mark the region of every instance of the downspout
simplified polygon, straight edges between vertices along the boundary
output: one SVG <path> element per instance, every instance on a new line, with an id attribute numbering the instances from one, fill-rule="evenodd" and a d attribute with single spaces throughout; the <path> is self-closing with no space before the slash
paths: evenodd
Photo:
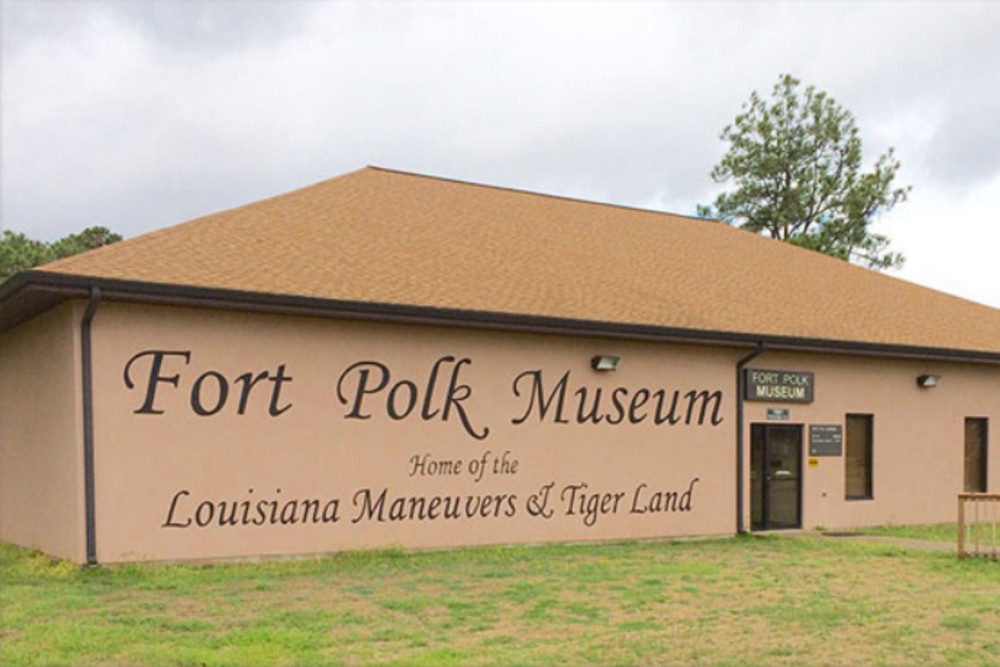
<path id="1" fill-rule="evenodd" d="M 91 324 L 100 303 L 101 294 L 99 287 L 91 287 L 89 303 L 81 321 L 81 355 L 83 414 L 84 494 L 86 530 L 86 561 L 89 566 L 97 565 L 96 542 L 94 450 L 93 387 L 92 342 Z"/>
<path id="2" fill-rule="evenodd" d="M 737 534 L 744 534 L 746 530 L 744 524 L 744 428 L 745 366 L 754 359 L 765 352 L 765 344 L 760 342 L 755 350 L 738 361 L 736 368 L 737 401 L 736 406 L 736 490 Z"/>

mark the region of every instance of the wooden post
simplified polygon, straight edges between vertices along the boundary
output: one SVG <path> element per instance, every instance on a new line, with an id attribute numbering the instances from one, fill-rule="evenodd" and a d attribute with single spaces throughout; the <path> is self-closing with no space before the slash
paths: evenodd
<path id="1" fill-rule="evenodd" d="M 977 502 L 977 498 L 973 498 L 973 514 L 974 514 L 972 522 L 973 529 L 974 549 L 973 554 L 977 556 L 981 554 L 980 545 L 980 541 L 982 526 L 980 516 L 980 502 Z"/>
<path id="2" fill-rule="evenodd" d="M 992 538 L 992 557 L 997 560 L 998 556 L 997 547 L 998 547 L 997 540 L 997 524 L 998 520 L 996 508 L 997 503 L 1000 502 L 1000 498 L 994 497 L 990 505 L 991 509 L 990 516 L 991 514 Z"/>
<path id="3" fill-rule="evenodd" d="M 964 548 L 965 529 L 964 514 L 964 499 L 963 494 L 958 494 L 958 533 L 957 537 L 958 541 L 958 557 L 962 559 L 965 555 Z"/>

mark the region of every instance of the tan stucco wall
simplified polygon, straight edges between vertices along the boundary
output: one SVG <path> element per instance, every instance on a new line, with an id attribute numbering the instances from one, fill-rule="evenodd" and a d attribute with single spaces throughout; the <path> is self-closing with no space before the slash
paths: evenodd
<path id="1" fill-rule="evenodd" d="M 787 403 L 745 402 L 745 439 L 748 453 L 752 423 L 803 424 L 803 527 L 841 528 L 890 523 L 907 524 L 956 521 L 956 494 L 963 491 L 964 418 L 984 417 L 989 419 L 988 491 L 1000 490 L 1000 367 L 938 362 L 891 360 L 860 357 L 768 353 L 752 361 L 751 367 L 815 372 L 815 402 L 805 405 Z M 843 457 L 816 457 L 816 467 L 808 466 L 808 424 L 845 424 L 846 414 L 873 414 L 873 499 L 845 500 L 845 466 Z M 921 389 L 916 382 L 918 374 L 940 374 L 942 383 L 934 389 Z M 767 407 L 786 407 L 789 411 L 788 422 L 767 422 Z M 746 519 L 749 526 L 749 492 L 747 488 Z M 745 457 L 747 474 L 751 457 Z"/>
<path id="2" fill-rule="evenodd" d="M 84 560 L 84 542 L 81 403 L 79 366 L 78 323 L 82 313 L 82 304 L 67 303 L 0 336 L 0 539 L 78 561 Z"/>
<path id="3" fill-rule="evenodd" d="M 294 554 L 395 546 L 415 547 L 723 534 L 735 531 L 736 362 L 747 350 L 385 324 L 104 302 L 94 322 L 96 504 L 98 562 L 216 558 Z M 753 423 L 801 424 L 803 432 L 802 522 L 806 528 L 954 521 L 956 495 L 962 488 L 964 419 L 981 416 L 990 420 L 988 489 L 1000 490 L 1000 367 L 834 355 L 765 352 L 750 368 L 808 371 L 816 377 L 813 403 L 745 402 L 745 526 L 750 527 L 750 443 Z M 78 328 L 84 303 L 58 308 L 2 336 L 0 350 L 0 538 L 80 561 L 84 560 L 84 531 Z M 874 498 L 844 500 L 844 457 L 817 457 L 817 466 L 808 466 L 809 424 L 843 424 L 847 413 L 874 414 Z M 531 399 L 533 372 L 540 370 L 547 395 L 568 372 L 563 423 L 556 423 L 554 403 L 544 419 Z M 678 397 L 678 424 L 654 424 L 655 393 L 634 411 L 641 423 L 628 423 L 629 404 L 642 389 Z M 602 391 L 602 423 L 578 423 L 576 390 Z M 685 424 L 687 392 L 719 392 L 718 413 L 694 414 Z M 421 499 L 438 517 L 393 519 L 393 500 Z M 366 371 L 370 387 L 381 380 L 379 363 L 391 374 L 385 386 L 372 392 L 352 419 L 358 383 Z M 462 465 L 456 474 L 414 474 L 414 460 Z M 336 509 L 334 522 L 303 520 L 305 500 Z M 615 372 L 595 373 L 588 363 L 595 354 L 619 355 L 622 363 Z M 373 502 L 385 490 L 384 521 L 363 512 L 366 489 Z M 392 419 L 385 401 L 393 390 L 398 410 L 405 411 L 411 390 L 417 393 L 409 417 Z M 914 379 L 929 372 L 943 377 L 939 388 L 919 389 Z M 667 494 L 668 511 L 648 511 L 656 493 Z M 768 407 L 787 408 L 788 420 L 767 422 Z M 152 397 L 148 392 L 156 351 L 163 353 Z M 221 525 L 218 517 L 235 507 L 236 525 Z M 220 379 L 228 388 L 227 400 L 215 411 Z M 429 399 L 425 390 L 437 361 L 438 375 Z M 617 387 L 625 408 L 619 413 L 611 396 Z M 460 518 L 440 516 L 456 501 Z M 284 524 L 281 515 L 292 507 L 295 520 Z M 241 413 L 242 386 L 252 384 Z M 524 423 L 514 423 L 533 405 Z"/>
<path id="4" fill-rule="evenodd" d="M 734 364 L 740 352 L 590 339 L 529 335 L 104 303 L 94 323 L 98 560 L 172 559 L 303 553 L 399 545 L 415 547 L 732 533 L 735 527 Z M 337 523 L 219 526 L 217 518 L 207 527 L 195 526 L 199 502 L 251 503 L 273 500 L 340 500 Z M 608 394 L 618 385 L 628 389 L 627 401 L 642 387 L 680 392 L 681 423 L 653 425 L 653 399 L 635 411 L 639 424 L 576 424 L 576 388 L 603 389 L 604 410 L 617 417 Z M 386 516 L 395 497 L 459 497 L 463 506 L 494 496 L 489 517 L 397 521 L 357 520 L 364 489 L 387 491 Z M 520 372 L 537 370 L 542 370 L 546 393 L 569 370 L 564 424 L 532 417 L 522 424 L 511 423 L 526 411 L 531 378 L 523 379 L 519 398 L 512 384 Z M 389 386 L 364 402 L 365 419 L 350 419 L 359 374 L 349 374 L 340 388 L 349 404 L 338 401 L 338 379 L 352 363 L 378 360 L 392 370 Z M 211 369 L 230 384 L 228 402 L 216 415 L 200 416 L 191 407 L 192 388 L 199 376 Z M 462 361 L 454 393 L 470 424 L 466 427 L 455 404 L 444 421 L 443 404 L 455 363 L 444 363 L 424 421 L 425 384 L 436 360 L 450 355 Z M 687 391 L 721 392 L 716 424 L 684 424 Z M 399 380 L 410 379 L 419 393 L 412 417 L 394 421 L 386 413 L 386 393 Z M 587 493 L 613 494 L 590 526 L 578 506 L 569 514 L 570 486 L 583 483 Z M 411 475 L 414 455 L 463 463 L 458 475 Z M 130 390 L 124 376 L 130 359 L 151 349 L 191 354 L 163 356 L 154 401 L 143 414 L 154 355 L 138 356 L 129 369 Z M 242 373 L 270 373 L 253 388 L 243 415 L 238 414 Z M 638 513 L 654 495 L 676 492 L 676 511 Z M 620 354 L 621 366 L 616 372 L 598 373 L 589 368 L 594 354 Z M 202 408 L 213 409 L 220 377 L 211 374 L 202 381 Z M 532 496 L 543 492 L 551 484 L 547 518 L 531 515 Z M 275 401 L 273 378 L 283 364 L 287 376 Z M 485 458 L 490 470 L 479 479 L 469 466 Z M 401 411 L 411 389 L 402 384 L 395 394 Z M 493 468 L 505 452 L 517 471 Z M 680 500 L 692 488 L 690 508 L 681 508 Z M 373 382 L 379 371 L 367 368 Z"/>

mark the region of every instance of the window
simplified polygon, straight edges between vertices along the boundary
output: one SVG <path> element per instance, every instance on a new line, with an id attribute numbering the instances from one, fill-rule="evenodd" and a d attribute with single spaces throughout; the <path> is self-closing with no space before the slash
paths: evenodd
<path id="1" fill-rule="evenodd" d="M 987 492 L 987 418 L 965 418 L 964 478 L 964 492 Z"/>
<path id="2" fill-rule="evenodd" d="M 850 499 L 871 499 L 873 495 L 872 474 L 873 448 L 873 415 L 856 415 L 848 414 L 846 418 L 845 449 L 845 498 Z"/>

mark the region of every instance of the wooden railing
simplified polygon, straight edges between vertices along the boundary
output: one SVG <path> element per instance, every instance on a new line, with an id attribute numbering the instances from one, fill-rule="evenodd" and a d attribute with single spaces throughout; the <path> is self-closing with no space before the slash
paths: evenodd
<path id="1" fill-rule="evenodd" d="M 962 558 L 970 556 L 1000 559 L 1000 494 L 980 493 L 960 493 L 958 497 L 958 557 Z"/>

